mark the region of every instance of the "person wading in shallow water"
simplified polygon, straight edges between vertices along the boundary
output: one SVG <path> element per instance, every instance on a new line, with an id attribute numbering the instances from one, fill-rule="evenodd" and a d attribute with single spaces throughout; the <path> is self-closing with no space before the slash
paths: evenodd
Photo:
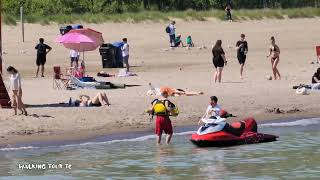
<path id="1" fill-rule="evenodd" d="M 169 117 L 170 116 L 177 116 L 179 112 L 177 107 L 171 102 L 168 99 L 168 93 L 166 90 L 162 90 L 164 91 L 161 91 L 161 96 L 159 99 L 155 99 L 151 104 L 152 104 L 151 108 L 146 111 L 150 114 L 155 115 L 156 115 L 156 125 L 155 132 L 157 136 L 157 144 L 160 145 L 161 143 L 161 138 L 163 130 L 166 134 L 167 134 L 166 139 L 167 146 L 170 142 L 173 134 L 173 130 L 171 121 Z"/>

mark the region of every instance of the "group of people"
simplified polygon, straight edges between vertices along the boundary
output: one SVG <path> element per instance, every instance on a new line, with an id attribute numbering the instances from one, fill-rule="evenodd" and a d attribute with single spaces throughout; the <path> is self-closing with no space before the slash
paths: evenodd
<path id="1" fill-rule="evenodd" d="M 170 116 L 177 116 L 179 113 L 179 111 L 176 105 L 175 105 L 168 99 L 169 95 L 169 91 L 166 89 L 161 89 L 161 97 L 152 101 L 151 106 L 146 112 L 148 113 L 156 116 L 155 122 L 156 126 L 155 128 L 155 132 L 157 139 L 157 144 L 160 145 L 161 143 L 162 133 L 164 132 L 166 135 L 166 144 L 169 144 L 172 138 L 173 134 L 172 121 L 171 123 Z M 215 95 L 210 97 L 210 102 L 208 107 L 203 118 L 209 118 L 213 116 L 220 116 L 221 107 L 218 104 L 218 99 Z M 200 119 L 199 124 L 202 123 Z"/>
<path id="2" fill-rule="evenodd" d="M 217 40 L 215 44 L 212 49 L 212 53 L 213 57 L 212 61 L 215 68 L 214 79 L 215 82 L 221 82 L 223 69 L 227 65 L 227 61 L 224 50 L 222 47 L 222 40 Z M 267 55 L 267 58 L 270 58 L 271 62 L 273 75 L 275 80 L 280 80 L 281 76 L 277 66 L 278 66 L 280 59 L 280 49 L 276 42 L 274 37 L 272 36 L 270 39 L 269 55 Z M 243 79 L 243 73 L 246 60 L 248 51 L 249 51 L 248 44 L 245 38 L 245 34 L 240 34 L 240 40 L 236 42 L 235 48 L 237 52 L 237 58 L 240 65 L 240 78 Z M 181 39 L 181 35 L 175 35 L 176 30 L 175 26 L 176 22 L 172 20 L 168 26 L 167 25 L 166 31 L 169 35 L 170 45 L 172 47 L 178 47 L 180 46 L 185 47 Z M 187 47 L 194 47 L 194 44 L 192 40 L 191 36 L 188 36 L 186 41 L 187 43 Z M 227 7 L 232 8 L 229 4 Z"/>
<path id="3" fill-rule="evenodd" d="M 222 72 L 225 65 L 227 65 L 227 61 L 224 50 L 223 51 L 222 44 L 222 40 L 217 40 L 215 45 L 213 46 L 212 51 L 213 58 L 212 61 L 214 66 L 216 70 L 214 74 L 214 81 L 220 83 L 222 78 Z M 281 76 L 279 71 L 277 67 L 279 63 L 280 59 L 280 49 L 278 45 L 277 45 L 274 37 L 272 36 L 270 39 L 269 55 L 267 55 L 267 58 L 270 58 L 273 73 L 274 77 L 274 80 L 280 80 Z M 237 58 L 240 65 L 240 77 L 242 80 L 243 76 L 243 73 L 244 67 L 249 49 L 248 47 L 248 43 L 245 39 L 245 34 L 241 34 L 240 36 L 240 40 L 236 43 L 235 49 L 237 50 Z"/>
<path id="4" fill-rule="evenodd" d="M 40 38 L 39 41 L 39 42 L 35 47 L 35 48 L 37 51 L 36 63 L 37 67 L 36 73 L 35 77 L 37 78 L 40 70 L 41 68 L 41 77 L 44 77 L 44 67 L 46 63 L 47 59 L 47 55 L 52 49 L 50 46 L 44 43 L 44 38 Z M 123 43 L 121 50 L 122 54 L 123 62 L 126 66 L 127 71 L 128 73 L 130 69 L 129 62 L 129 45 L 126 37 L 122 39 Z M 70 50 L 70 67 L 76 68 L 80 67 L 79 64 L 80 54 L 78 51 L 74 50 Z M 84 67 L 84 62 L 82 62 L 82 63 Z"/>
<path id="5" fill-rule="evenodd" d="M 14 115 L 17 115 L 17 110 L 20 110 L 22 115 L 28 115 L 26 108 L 22 100 L 22 93 L 21 78 L 18 70 L 11 66 L 7 67 L 7 71 L 10 75 L 10 89 L 12 93 L 10 102 L 14 110 Z M 37 51 L 36 63 L 37 67 L 36 73 L 35 77 L 37 78 L 41 69 L 41 77 L 44 77 L 44 67 L 46 63 L 47 59 L 47 54 L 53 49 L 49 45 L 45 44 L 43 38 L 39 38 L 39 43 L 34 47 Z M 110 104 L 106 94 L 104 93 L 98 93 L 97 95 L 90 99 L 90 97 L 86 95 L 82 95 L 71 104 L 77 106 L 83 107 L 94 106 L 109 106 Z M 79 61 L 80 53 L 75 50 L 70 50 L 70 67 L 77 70 L 73 71 L 78 73 L 78 68 L 83 75 L 84 67 L 84 63 L 83 61 L 79 67 Z M 123 58 L 123 62 L 126 66 L 126 71 L 129 72 L 129 45 L 127 41 L 127 38 L 123 38 L 123 45 L 121 48 Z"/>
<path id="6" fill-rule="evenodd" d="M 180 34 L 176 35 L 176 30 L 175 26 L 176 22 L 172 20 L 166 28 L 166 33 L 170 34 L 169 35 L 169 39 L 170 45 L 171 48 L 178 47 L 193 47 L 195 46 L 193 41 L 191 35 L 188 35 L 186 39 L 186 44 L 185 46 L 182 40 L 182 36 Z"/>

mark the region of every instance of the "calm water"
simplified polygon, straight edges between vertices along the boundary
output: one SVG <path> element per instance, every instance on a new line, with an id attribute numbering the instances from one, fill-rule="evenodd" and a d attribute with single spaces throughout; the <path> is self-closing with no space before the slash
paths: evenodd
<path id="1" fill-rule="evenodd" d="M 104 142 L 92 142 L 75 145 L 69 145 L 46 147 L 30 147 L 14 149 L 0 149 L 0 179 L 186 179 L 290 179 L 320 179 L 320 118 L 316 119 L 307 119 L 288 122 L 279 122 L 259 125 L 260 132 L 275 134 L 280 136 L 279 141 L 270 143 L 238 146 L 225 148 L 198 148 L 189 142 L 190 132 L 181 132 L 174 136 L 173 144 L 169 146 L 155 146 L 155 140 L 153 135 L 145 135 L 131 139 L 116 140 Z M 19 164 L 45 164 L 46 169 L 35 169 L 31 170 L 19 169 Z M 49 164 L 63 165 L 63 167 L 57 167 L 57 169 L 49 169 Z M 71 169 L 66 169 L 64 164 L 72 164 Z"/>

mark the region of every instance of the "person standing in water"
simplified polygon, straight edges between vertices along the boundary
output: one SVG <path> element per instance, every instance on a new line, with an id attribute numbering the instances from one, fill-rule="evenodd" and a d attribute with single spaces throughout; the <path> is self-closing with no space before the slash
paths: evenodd
<path id="1" fill-rule="evenodd" d="M 44 77 L 44 66 L 46 62 L 46 56 L 52 49 L 51 47 L 46 44 L 44 44 L 44 39 L 42 38 L 39 39 L 39 44 L 37 44 L 35 48 L 37 51 L 37 56 L 36 63 L 37 67 L 36 76 L 34 77 L 38 77 L 39 69 L 40 65 L 41 67 L 41 77 Z"/>
<path id="2" fill-rule="evenodd" d="M 271 61 L 272 69 L 274 77 L 275 80 L 279 79 L 280 81 L 281 77 L 280 73 L 277 67 L 280 60 L 280 50 L 279 46 L 275 44 L 275 39 L 273 35 L 270 39 L 271 43 L 269 50 L 270 52 L 268 56 L 267 57 L 267 58 L 271 57 Z"/>
<path id="3" fill-rule="evenodd" d="M 215 74 L 214 72 L 214 76 L 215 84 L 218 80 L 219 83 L 221 83 L 222 75 L 223 68 L 226 63 L 227 65 L 227 59 L 226 61 L 225 53 L 222 47 L 222 42 L 221 40 L 217 40 L 216 44 L 214 45 L 212 50 L 213 58 L 213 64 L 216 69 Z"/>
<path id="4" fill-rule="evenodd" d="M 170 115 L 175 116 L 179 115 L 178 114 L 178 110 L 174 104 L 168 100 L 168 93 L 165 89 L 161 91 L 161 96 L 159 99 L 155 99 L 152 103 L 152 107 L 146 111 L 150 114 L 155 115 L 156 115 L 156 125 L 155 132 L 157 136 L 157 144 L 160 145 L 161 143 L 162 132 L 164 131 L 167 134 L 166 139 L 167 146 L 170 142 L 173 134 L 173 130 L 171 121 L 169 117 Z"/>
<path id="5" fill-rule="evenodd" d="M 27 116 L 28 114 L 25 107 L 24 103 L 22 101 L 22 94 L 21 79 L 20 75 L 16 69 L 14 67 L 10 66 L 7 69 L 7 71 L 10 75 L 10 88 L 12 91 L 11 103 L 14 110 L 14 115 L 17 115 L 17 109 L 19 109 L 23 115 Z"/>
<path id="6" fill-rule="evenodd" d="M 243 69 L 245 64 L 246 58 L 246 56 L 248 52 L 248 44 L 246 40 L 245 39 L 245 34 L 241 34 L 241 38 L 238 42 L 237 40 L 236 46 L 237 54 L 237 58 L 240 65 L 240 77 L 242 80 L 243 76 Z"/>

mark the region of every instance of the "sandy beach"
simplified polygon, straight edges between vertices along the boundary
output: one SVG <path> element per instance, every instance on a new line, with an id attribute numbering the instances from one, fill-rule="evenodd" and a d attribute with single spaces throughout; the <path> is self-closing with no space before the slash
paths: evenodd
<path id="1" fill-rule="evenodd" d="M 312 91 L 308 96 L 297 95 L 291 87 L 302 83 L 310 85 L 312 75 L 320 65 L 309 63 L 316 60 L 315 46 L 319 44 L 316 33 L 320 31 L 319 18 L 308 19 L 248 21 L 229 23 L 212 20 L 203 22 L 188 22 L 177 20 L 177 33 L 182 35 L 184 42 L 187 35 L 192 35 L 196 46 L 206 45 L 207 49 L 194 48 L 190 50 L 183 48 L 177 48 L 173 50 L 164 51 L 168 46 L 168 38 L 165 29 L 166 23 L 150 23 L 128 24 L 124 23 L 84 24 L 85 27 L 89 27 L 103 33 L 105 42 L 120 41 L 123 37 L 127 37 L 130 45 L 130 62 L 133 66 L 132 70 L 139 76 L 124 78 L 113 77 L 109 78 L 97 78 L 97 80 L 129 84 L 142 85 L 138 87 L 129 87 L 125 89 L 105 90 L 112 105 L 108 107 L 91 107 L 87 108 L 71 107 L 61 107 L 60 102 L 67 102 L 70 97 L 76 98 L 80 94 L 94 95 L 101 90 L 53 90 L 52 85 L 52 65 L 59 65 L 65 69 L 69 64 L 69 50 L 54 42 L 59 32 L 59 25 L 54 24 L 47 26 L 35 24 L 25 24 L 26 40 L 22 44 L 20 26 L 4 26 L 3 37 L 4 62 L 17 68 L 22 75 L 23 100 L 28 106 L 29 116 L 13 116 L 13 109 L 0 109 L 0 144 L 4 146 L 22 142 L 83 139 L 117 132 L 140 131 L 150 130 L 154 129 L 154 123 L 144 111 L 154 98 L 146 96 L 149 81 L 158 86 L 166 86 L 197 91 L 203 91 L 205 95 L 190 97 L 175 97 L 171 100 L 177 104 L 181 112 L 178 117 L 172 118 L 174 126 L 188 125 L 195 124 L 205 111 L 210 96 L 214 95 L 218 96 L 221 106 L 238 117 L 230 120 L 239 120 L 250 115 L 260 121 L 287 118 L 310 117 L 320 117 L 319 100 L 320 92 Z M 228 63 L 223 72 L 223 83 L 214 85 L 213 78 L 214 69 L 212 63 L 211 47 L 218 38 L 222 40 Z M 46 43 L 53 48 L 47 58 L 45 78 L 34 78 L 36 52 L 34 48 L 39 37 L 43 37 Z M 268 81 L 265 77 L 272 74 L 270 60 L 265 57 L 268 55 L 269 39 L 272 35 L 276 37 L 276 41 L 281 50 L 279 69 L 283 79 L 279 81 Z M 234 46 L 241 33 L 246 34 L 249 47 L 249 51 L 244 73 L 244 79 L 239 79 L 239 67 L 235 49 L 229 49 L 228 45 Z M 101 59 L 98 50 L 85 53 L 88 75 L 96 77 L 97 72 L 102 71 Z M 104 69 L 107 73 L 116 74 L 119 69 Z M 274 113 L 269 111 L 278 107 L 283 113 Z M 8 74 L 4 72 L 3 77 L 8 85 Z"/>

